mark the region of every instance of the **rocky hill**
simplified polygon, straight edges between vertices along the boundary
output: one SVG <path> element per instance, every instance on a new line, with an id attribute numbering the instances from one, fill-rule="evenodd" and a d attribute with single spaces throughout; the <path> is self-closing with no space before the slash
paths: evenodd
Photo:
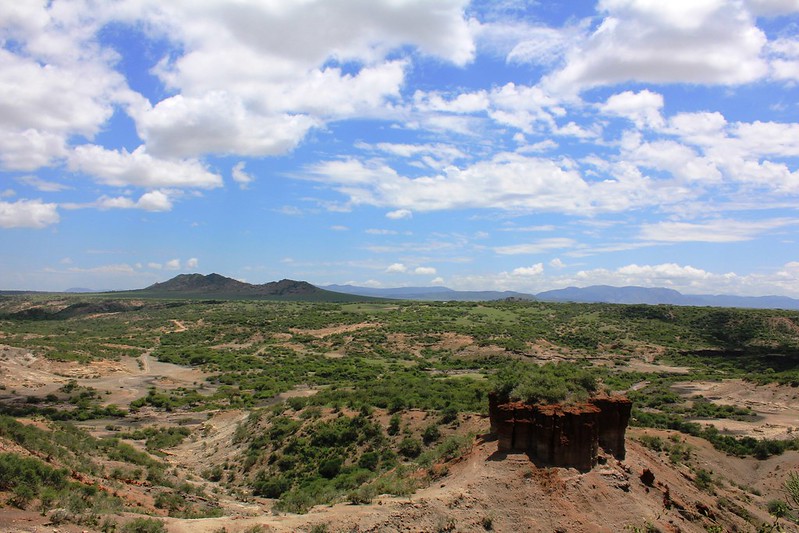
<path id="1" fill-rule="evenodd" d="M 156 283 L 144 289 L 116 292 L 112 294 L 141 297 L 243 300 L 265 300 L 316 301 L 342 302 L 370 300 L 370 298 L 333 292 L 319 288 L 307 282 L 287 279 L 261 284 L 252 284 L 240 281 L 214 273 L 206 275 L 195 273 L 191 274 L 181 274 L 167 281 Z"/>

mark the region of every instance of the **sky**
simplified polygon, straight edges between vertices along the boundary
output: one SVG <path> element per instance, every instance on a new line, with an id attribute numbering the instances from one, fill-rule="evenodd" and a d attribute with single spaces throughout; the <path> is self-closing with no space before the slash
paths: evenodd
<path id="1" fill-rule="evenodd" d="M 287 278 L 315 283 L 387 287 L 443 285 L 457 290 L 512 290 L 526 292 L 599 284 L 668 287 L 690 294 L 799 295 L 799 0 L 605 0 L 593 1 L 475 0 L 32 0 L 0 3 L 0 289 L 60 291 L 77 286 L 99 290 L 141 288 L 184 272 L 217 273 L 256 284 Z"/>

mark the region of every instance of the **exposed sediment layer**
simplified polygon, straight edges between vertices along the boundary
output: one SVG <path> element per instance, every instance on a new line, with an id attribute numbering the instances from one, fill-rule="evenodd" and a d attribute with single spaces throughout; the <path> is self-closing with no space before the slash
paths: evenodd
<path id="1" fill-rule="evenodd" d="M 597 462 L 599 446 L 620 460 L 625 456 L 624 437 L 631 410 L 631 401 L 624 396 L 606 396 L 594 398 L 587 402 L 568 406 L 558 405 L 532 405 L 521 402 L 501 403 L 493 394 L 489 396 L 491 429 L 498 437 L 498 451 L 520 451 L 528 453 L 532 459 L 551 466 L 576 468 L 582 471 L 590 470 Z"/>

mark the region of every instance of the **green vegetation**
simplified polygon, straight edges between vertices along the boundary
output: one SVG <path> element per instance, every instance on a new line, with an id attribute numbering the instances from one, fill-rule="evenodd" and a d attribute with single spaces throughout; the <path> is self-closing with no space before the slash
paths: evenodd
<path id="1" fill-rule="evenodd" d="M 597 391 L 598 386 L 596 372 L 590 370 L 581 365 L 568 363 L 556 364 L 548 363 L 542 366 L 538 367 L 516 363 L 510 363 L 496 373 L 494 381 L 494 390 L 502 402 L 511 399 L 520 400 L 533 404 L 551 404 L 584 400 Z"/>
<path id="2" fill-rule="evenodd" d="M 134 356 L 143 370 L 148 352 L 159 361 L 201 369 L 208 379 L 176 386 L 156 380 L 123 410 L 110 403 L 114 398 L 73 380 L 49 395 L 19 394 L 7 387 L 0 398 L 0 437 L 16 443 L 38 457 L 52 457 L 54 473 L 64 468 L 115 483 L 151 483 L 156 510 L 175 516 L 213 516 L 221 511 L 197 495 L 191 484 L 166 467 L 163 456 L 182 443 L 204 444 L 206 412 L 239 408 L 252 413 L 234 434 L 235 458 L 206 465 L 200 474 L 218 491 L 276 499 L 278 510 L 305 511 L 313 505 L 335 501 L 367 502 L 380 493 L 407 494 L 433 479 L 473 441 L 462 424 L 469 415 L 487 413 L 487 392 L 494 390 L 503 398 L 539 403 L 575 403 L 600 390 L 627 391 L 634 404 L 633 425 L 671 429 L 706 439 L 726 454 L 763 458 L 799 448 L 799 440 L 771 440 L 735 437 L 705 424 L 706 419 L 755 420 L 754 411 L 681 392 L 680 382 L 734 379 L 799 386 L 799 316 L 798 312 L 601 304 L 552 304 L 536 302 L 301 302 L 134 299 L 132 293 L 122 300 L 107 296 L 66 296 L 56 302 L 37 295 L 0 299 L 0 328 L 4 344 L 65 365 L 102 360 L 126 362 Z M 31 488 L 16 480 L 4 488 L 22 504 L 54 505 L 62 489 L 39 480 Z M 642 438 L 642 442 L 677 463 L 690 464 L 693 451 L 682 439 Z M 688 368 L 686 375 L 633 371 L 627 364 L 644 358 Z M 86 422 L 108 429 L 104 438 L 92 437 L 78 426 Z M 716 479 L 696 471 L 697 484 L 710 491 Z M 174 422 L 152 424 L 152 410 Z M 173 421 L 181 416 L 195 420 L 183 426 Z"/>

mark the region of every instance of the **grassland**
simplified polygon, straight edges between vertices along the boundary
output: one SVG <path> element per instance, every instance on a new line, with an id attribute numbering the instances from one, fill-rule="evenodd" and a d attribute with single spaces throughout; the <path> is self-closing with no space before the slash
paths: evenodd
<path id="1" fill-rule="evenodd" d="M 456 457 L 484 427 L 488 392 L 492 389 L 539 401 L 561 401 L 576 388 L 625 391 L 634 401 L 633 425 L 672 430 L 703 439 L 726 454 L 763 459 L 799 448 L 791 428 L 766 438 L 705 423 L 712 420 L 756 426 L 763 414 L 750 407 L 681 392 L 680 384 L 739 381 L 753 387 L 799 387 L 799 312 L 662 306 L 515 302 L 482 303 L 198 301 L 72 296 L 14 295 L 0 298 L 0 358 L 5 367 L 0 390 L 0 439 L 7 443 L 0 455 L 0 467 L 17 464 L 31 484 L 10 476 L 0 490 L 8 505 L 42 510 L 67 508 L 69 520 L 96 528 L 126 510 L 181 517 L 216 516 L 231 501 L 259 502 L 277 511 L 304 512 L 315 505 L 338 501 L 369 502 L 378 494 L 409 494 L 440 476 L 441 463 Z M 96 487 L 76 501 L 70 482 Z M 147 497 L 135 496 L 138 483 L 151 488 Z M 225 434 L 213 421 L 232 420 Z"/>

